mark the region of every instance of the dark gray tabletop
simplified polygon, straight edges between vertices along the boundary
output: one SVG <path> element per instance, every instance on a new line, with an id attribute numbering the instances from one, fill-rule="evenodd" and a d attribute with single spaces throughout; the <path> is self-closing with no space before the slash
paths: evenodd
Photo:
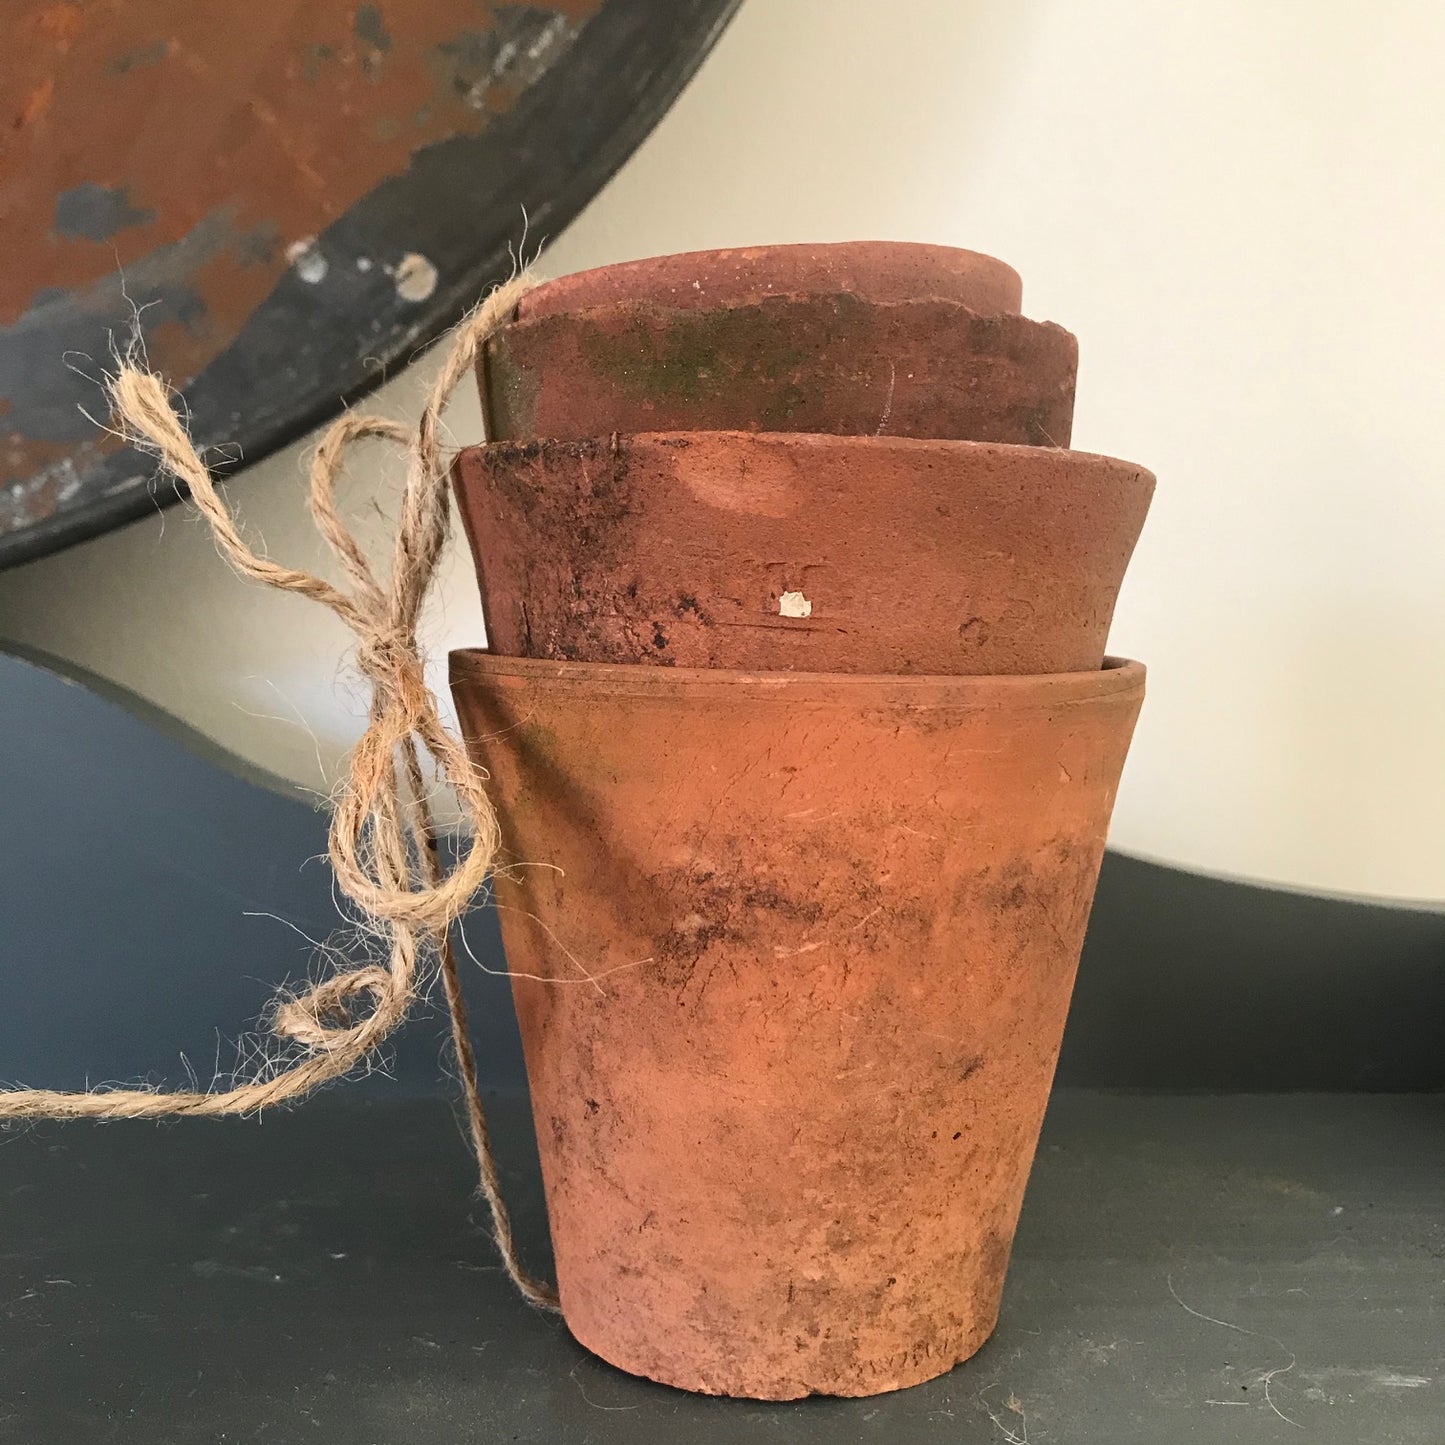
<path id="1" fill-rule="evenodd" d="M 1232 1441 L 1441 1445 L 1445 1438 L 1445 1096 L 1122 1096 L 1064 1091 L 1054 1100 L 1022 1221 L 999 1330 L 980 1355 L 941 1380 L 889 1397 L 776 1405 L 701 1399 L 625 1376 L 587 1355 L 556 1320 L 522 1306 L 497 1268 L 473 1201 L 468 1156 L 446 1101 L 358 1101 L 341 1094 L 265 1122 L 43 1126 L 0 1137 L 0 1441 L 31 1445 L 107 1442 L 344 1442 L 349 1445 L 455 1442 L 972 1442 L 1171 1445 Z M 524 1100 L 507 1095 L 494 1108 L 527 1254 L 546 1268 L 545 1235 Z"/>

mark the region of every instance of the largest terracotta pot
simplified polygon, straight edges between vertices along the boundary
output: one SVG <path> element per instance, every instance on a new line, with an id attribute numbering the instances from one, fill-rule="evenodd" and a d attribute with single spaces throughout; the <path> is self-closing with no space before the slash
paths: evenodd
<path id="1" fill-rule="evenodd" d="M 886 1392 L 938 1375 L 975 1351 L 993 1329 L 1018 1212 L 1054 1068 L 1113 798 L 1143 690 L 1143 667 L 1129 662 L 1074 676 L 951 679 L 724 673 L 509 660 L 468 651 L 452 655 L 453 688 L 475 759 L 492 771 L 508 858 L 495 883 L 525 1049 L 564 1314 L 578 1340 L 618 1367 L 688 1389 L 773 1399 Z"/>

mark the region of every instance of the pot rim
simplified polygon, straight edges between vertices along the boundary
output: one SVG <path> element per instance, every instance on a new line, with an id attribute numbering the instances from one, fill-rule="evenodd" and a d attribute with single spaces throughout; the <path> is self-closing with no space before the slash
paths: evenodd
<path id="1" fill-rule="evenodd" d="M 723 300 L 704 308 L 681 306 L 665 297 L 644 294 L 584 302 L 557 310 L 519 311 L 486 340 L 487 347 L 510 331 L 520 330 L 562 320 L 594 320 L 628 315 L 642 308 L 664 317 L 705 315 L 716 312 L 734 312 L 761 307 L 776 302 L 799 304 L 843 297 L 877 311 L 930 307 L 980 320 L 1053 331 L 1074 336 L 1062 323 L 1011 312 L 982 312 L 962 300 L 947 296 L 923 295 L 896 298 L 874 299 L 836 285 L 833 289 L 802 292 L 783 290 L 752 300 Z"/>
<path id="2" fill-rule="evenodd" d="M 825 254 L 840 257 L 864 257 L 883 248 L 895 256 L 911 256 L 920 259 L 965 259 L 971 268 L 992 278 L 994 284 L 1010 291 L 1015 299 L 1021 295 L 1022 281 L 1016 269 L 1000 258 L 966 248 L 925 242 L 864 240 L 827 242 L 799 242 L 701 249 L 626 260 L 584 269 L 545 281 L 521 299 L 516 312 L 521 318 L 573 310 L 568 298 L 579 291 L 585 304 L 603 278 L 622 280 L 645 278 L 661 270 L 696 263 L 724 263 L 736 259 L 744 262 L 763 257 L 780 258 Z M 638 295 L 648 294 L 645 281 Z M 807 294 L 782 290 L 776 294 Z M 1017 303 L 1007 308 L 1016 314 Z"/>
<path id="3" fill-rule="evenodd" d="M 901 436 L 741 430 L 674 431 L 620 432 L 580 438 L 497 439 L 476 444 L 477 448 L 498 456 L 515 455 L 523 459 L 590 446 L 606 451 L 617 445 L 673 451 L 721 441 L 756 449 L 868 451 L 960 456 L 1030 459 L 1046 466 L 1080 465 L 1148 480 L 1151 487 L 1158 483 L 1154 473 L 1140 464 L 1102 453 L 1018 443 Z"/>
<path id="4" fill-rule="evenodd" d="M 579 689 L 593 695 L 656 698 L 720 696 L 789 705 L 793 703 L 1024 710 L 1048 709 L 1131 697 L 1144 691 L 1146 667 L 1138 661 L 1108 655 L 1098 671 L 1044 674 L 848 674 L 790 671 L 748 671 L 502 657 L 483 649 L 455 649 L 448 655 L 452 685 L 504 680 Z"/>

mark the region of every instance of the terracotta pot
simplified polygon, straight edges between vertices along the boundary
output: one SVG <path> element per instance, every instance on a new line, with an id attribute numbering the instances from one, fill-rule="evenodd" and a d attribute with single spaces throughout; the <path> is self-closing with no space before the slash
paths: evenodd
<path id="1" fill-rule="evenodd" d="M 979 316 L 956 302 L 935 300 L 872 302 L 847 293 L 799 297 L 781 296 L 751 304 L 683 310 L 644 301 L 628 301 L 518 321 L 491 339 L 478 363 L 488 436 L 501 439 L 583 438 L 617 432 L 750 430 L 953 438 L 1063 447 L 1070 441 L 1078 344 L 1064 329 L 1011 314 Z"/>
<path id="2" fill-rule="evenodd" d="M 755 303 L 768 297 L 850 292 L 872 301 L 898 301 L 932 297 L 958 302 L 981 314 L 1019 311 L 1023 286 L 1017 273 L 1004 262 L 979 253 L 945 246 L 892 242 L 848 242 L 828 244 L 778 245 L 681 253 L 605 266 L 558 278 L 530 292 L 518 306 L 518 317 L 537 317 L 624 301 L 646 301 L 686 310 Z"/>
<path id="3" fill-rule="evenodd" d="M 757 675 L 537 662 L 454 652 L 453 689 L 474 756 L 492 772 L 509 859 L 495 883 L 527 1063 L 564 1315 L 579 1341 L 618 1367 L 687 1389 L 772 1399 L 885 1392 L 936 1376 L 977 1350 L 994 1326 L 1014 1228 L 1052 1077 L 1114 794 L 1143 690 L 1143 667 L 1124 662 L 1085 675 L 972 679 Z"/>
<path id="4" fill-rule="evenodd" d="M 619 436 L 603 441 L 490 445 L 461 452 L 453 477 L 478 570 L 490 644 L 495 653 L 574 660 L 861 673 L 1044 673 L 1094 669 L 1100 665 L 1116 596 L 1153 492 L 1152 474 L 1127 462 L 1057 450 L 952 441 L 730 433 Z"/>

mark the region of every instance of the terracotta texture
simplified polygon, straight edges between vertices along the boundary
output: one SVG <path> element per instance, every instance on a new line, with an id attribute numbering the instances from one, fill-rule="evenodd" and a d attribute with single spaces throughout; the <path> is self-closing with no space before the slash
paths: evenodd
<path id="1" fill-rule="evenodd" d="M 1143 693 L 1143 667 L 1125 662 L 1085 675 L 1015 678 L 921 678 L 760 675 L 531 662 L 462 652 L 452 654 L 453 689 L 474 756 L 492 772 L 508 858 L 495 883 L 525 1049 L 565 1318 L 580 1342 L 619 1367 L 692 1390 L 768 1398 L 884 1392 L 932 1378 L 976 1351 L 993 1328 L 1020 1203 L 1052 1076 L 1120 769 Z"/>
<path id="2" fill-rule="evenodd" d="M 1070 441 L 1078 344 L 1063 328 L 1010 314 L 979 316 L 956 302 L 935 300 L 872 302 L 844 292 L 697 310 L 632 300 L 513 323 L 490 341 L 478 363 L 489 437 L 503 439 L 564 438 L 666 430 L 750 430 L 953 438 L 1063 447 Z"/>
<path id="3" fill-rule="evenodd" d="M 842 243 L 781 245 L 679 253 L 596 268 L 556 279 L 534 290 L 518 306 L 518 317 L 535 317 L 622 301 L 645 301 L 685 309 L 756 303 L 768 297 L 850 292 L 873 301 L 899 301 L 930 297 L 956 301 L 981 314 L 1020 311 L 1023 283 L 1007 263 L 979 253 L 945 246 L 892 242 L 846 242 Z"/>
<path id="4" fill-rule="evenodd" d="M 584 661 L 862 673 L 1047 673 L 1099 667 L 1116 596 L 1153 492 L 1153 476 L 1132 464 L 1082 453 L 954 441 L 729 433 L 622 436 L 596 441 L 494 445 L 464 450 L 453 478 L 478 569 L 490 645 L 499 654 Z"/>

